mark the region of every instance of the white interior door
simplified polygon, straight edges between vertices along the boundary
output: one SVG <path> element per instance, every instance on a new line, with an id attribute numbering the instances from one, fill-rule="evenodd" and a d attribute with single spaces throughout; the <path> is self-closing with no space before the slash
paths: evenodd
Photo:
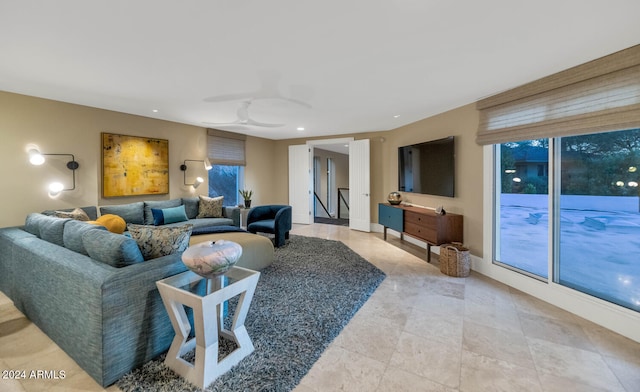
<path id="1" fill-rule="evenodd" d="M 349 141 L 349 204 L 350 208 L 349 213 L 349 227 L 356 230 L 370 232 L 371 223 L 370 210 L 370 146 L 369 139 Z"/>
<path id="2" fill-rule="evenodd" d="M 289 147 L 289 203 L 292 207 L 292 222 L 302 224 L 311 224 L 313 217 L 312 213 L 313 209 L 313 177 L 311 172 L 313 155 L 309 146 L 305 145 L 293 145 Z"/>

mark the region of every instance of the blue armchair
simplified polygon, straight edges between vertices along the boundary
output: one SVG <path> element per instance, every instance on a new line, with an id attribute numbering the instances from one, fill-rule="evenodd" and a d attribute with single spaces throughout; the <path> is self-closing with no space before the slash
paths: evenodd
<path id="1" fill-rule="evenodd" d="M 285 245 L 285 240 L 289 238 L 289 232 L 292 227 L 292 207 L 287 205 L 266 205 L 252 208 L 247 215 L 247 230 L 252 233 L 263 232 L 275 234 L 274 246 L 279 247 Z"/>

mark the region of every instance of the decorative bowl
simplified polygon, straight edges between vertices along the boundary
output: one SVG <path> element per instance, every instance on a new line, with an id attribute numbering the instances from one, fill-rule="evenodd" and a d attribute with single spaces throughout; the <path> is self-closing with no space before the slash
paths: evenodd
<path id="1" fill-rule="evenodd" d="M 388 202 L 393 205 L 398 205 L 401 203 L 402 199 L 402 195 L 398 192 L 394 192 L 396 191 L 392 192 L 388 195 Z"/>
<path id="2" fill-rule="evenodd" d="M 189 270 L 205 278 L 210 279 L 225 273 L 236 264 L 242 254 L 242 247 L 237 243 L 225 240 L 219 240 L 214 242 L 207 241 L 193 245 L 186 249 L 182 256 L 182 260 Z"/>

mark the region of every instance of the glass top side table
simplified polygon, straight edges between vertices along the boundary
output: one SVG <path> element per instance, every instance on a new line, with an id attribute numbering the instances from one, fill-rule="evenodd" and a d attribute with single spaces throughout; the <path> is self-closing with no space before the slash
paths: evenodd
<path id="1" fill-rule="evenodd" d="M 259 272 L 239 267 L 234 267 L 224 274 L 212 279 L 206 279 L 190 271 L 185 272 L 156 282 L 160 294 L 176 334 L 165 359 L 166 365 L 193 384 L 203 389 L 253 351 L 254 347 L 244 325 L 260 274 Z M 225 329 L 224 320 L 224 303 L 228 300 L 239 295 L 238 303 L 232 318 L 230 329 Z M 218 356 L 219 336 L 234 342 L 238 347 L 220 360 Z M 189 338 L 191 327 L 184 306 L 190 307 L 193 311 L 195 337 Z M 182 357 L 195 348 L 195 362 L 191 363 Z"/>

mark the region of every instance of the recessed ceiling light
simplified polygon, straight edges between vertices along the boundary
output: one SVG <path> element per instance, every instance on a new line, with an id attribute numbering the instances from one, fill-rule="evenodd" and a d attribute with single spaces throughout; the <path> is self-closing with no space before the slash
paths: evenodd
<path id="1" fill-rule="evenodd" d="M 297 130 L 299 131 L 303 131 L 306 129 L 303 127 L 297 127 Z"/>
<path id="2" fill-rule="evenodd" d="M 156 109 L 151 110 L 155 113 L 160 112 L 158 111 L 160 110 Z"/>
<path id="3" fill-rule="evenodd" d="M 395 118 L 399 118 L 401 116 L 399 114 L 397 115 L 392 116 Z"/>

